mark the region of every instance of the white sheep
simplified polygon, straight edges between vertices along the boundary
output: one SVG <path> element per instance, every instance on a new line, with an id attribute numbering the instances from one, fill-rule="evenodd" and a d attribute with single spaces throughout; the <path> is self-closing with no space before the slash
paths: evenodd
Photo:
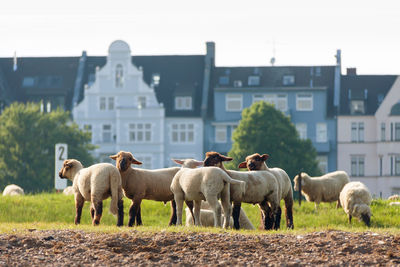
<path id="1" fill-rule="evenodd" d="M 286 224 L 287 228 L 294 229 L 293 216 L 293 205 L 294 201 L 292 188 L 291 181 L 287 173 L 283 169 L 275 167 L 276 168 L 269 168 L 266 163 L 269 156 L 268 154 L 261 155 L 256 153 L 246 157 L 245 161 L 239 164 L 238 168 L 246 168 L 250 171 L 268 171 L 272 173 L 277 179 L 280 193 L 280 200 L 283 199 L 285 203 L 285 210 Z M 274 224 L 274 227 L 280 229 L 281 209 L 279 205 L 277 216 L 276 216 Z"/>
<path id="2" fill-rule="evenodd" d="M 63 190 L 63 194 L 66 195 L 73 195 L 75 192 L 73 188 L 73 186 L 68 186 Z"/>
<path id="3" fill-rule="evenodd" d="M 171 186 L 171 190 L 174 194 L 174 198 L 177 206 L 177 224 L 182 226 L 182 218 L 183 200 L 194 200 L 194 211 L 195 225 L 200 225 L 200 217 L 201 201 L 205 200 L 209 203 L 214 215 L 214 227 L 221 227 L 221 206 L 218 201 L 218 197 L 220 196 L 224 215 L 224 228 L 228 228 L 231 211 L 231 208 L 229 198 L 229 184 L 239 185 L 241 198 L 244 194 L 246 186 L 245 182 L 232 179 L 223 171 L 219 168 L 214 167 L 206 168 L 191 169 L 183 167 L 174 177 Z"/>
<path id="4" fill-rule="evenodd" d="M 121 151 L 116 154 L 109 157 L 116 161 L 116 166 L 121 175 L 122 181 L 122 188 L 126 197 L 132 200 L 129 212 L 129 219 L 128 226 L 133 226 L 136 220 L 136 225 L 142 225 L 141 210 L 141 203 L 143 199 L 166 202 L 171 201 L 171 215 L 169 225 L 173 225 L 176 224 L 176 205 L 174 199 L 174 195 L 170 188 L 172 180 L 175 175 L 181 168 L 177 167 L 166 168 L 153 170 L 149 170 L 131 167 L 132 164 L 141 165 L 142 163 L 133 157 L 132 153 L 124 151 Z M 195 168 L 203 163 L 191 159 L 181 161 L 184 165 L 190 168 Z M 187 206 L 193 209 L 193 203 L 189 201 L 186 201 Z"/>
<path id="5" fill-rule="evenodd" d="M 317 210 L 320 202 L 332 202 L 337 201 L 337 208 L 341 207 L 340 206 L 339 195 L 344 186 L 350 181 L 348 176 L 346 172 L 342 171 L 335 171 L 324 175 L 319 177 L 311 177 L 305 172 L 300 173 L 301 179 L 296 175 L 294 179 L 294 190 L 297 191 L 299 190 L 299 184 L 301 180 L 301 193 L 305 196 L 307 201 L 311 202 L 315 202 L 315 209 Z"/>
<path id="6" fill-rule="evenodd" d="M 200 215 L 200 221 L 202 226 L 207 227 L 214 226 L 214 218 L 213 213 L 209 206 L 207 202 L 202 201 Z M 244 229 L 254 230 L 255 228 L 247 216 L 244 210 L 241 208 L 240 212 L 239 221 L 241 228 Z M 194 225 L 193 217 L 191 213 L 189 208 L 185 208 L 186 216 L 186 226 Z M 229 227 L 233 229 L 233 218 L 230 218 L 230 222 Z"/>
<path id="7" fill-rule="evenodd" d="M 369 206 L 372 200 L 370 192 L 364 184 L 360 182 L 350 182 L 345 185 L 340 193 L 340 202 L 349 219 L 349 223 L 351 223 L 352 216 L 358 217 L 361 220 L 369 227 L 370 225 L 371 211 Z"/>
<path id="8" fill-rule="evenodd" d="M 75 192 L 75 201 L 76 211 L 75 224 L 80 224 L 82 209 L 85 201 L 91 201 L 91 206 L 90 211 L 93 225 L 99 225 L 102 214 L 103 205 L 102 201 L 111 195 L 110 212 L 115 215 L 118 214 L 117 226 L 123 225 L 123 195 L 121 185 L 121 177 L 117 168 L 108 163 L 101 163 L 93 165 L 87 168 L 83 168 L 82 164 L 78 160 L 72 159 L 64 160 L 63 166 L 59 173 L 60 178 L 67 178 L 73 182 L 73 188 Z"/>
<path id="9" fill-rule="evenodd" d="M 392 206 L 400 206 L 400 202 L 390 202 L 389 205 Z"/>
<path id="10" fill-rule="evenodd" d="M 277 179 L 270 171 L 251 171 L 243 172 L 228 170 L 226 170 L 223 164 L 223 161 L 230 161 L 232 158 L 224 156 L 217 152 L 207 152 L 204 162 L 204 166 L 215 166 L 220 168 L 230 176 L 231 178 L 245 182 L 247 186 L 246 191 L 244 196 L 241 195 L 241 192 L 236 185 L 230 185 L 230 198 L 234 205 L 232 215 L 234 222 L 234 229 L 240 229 L 240 222 L 239 222 L 241 202 L 254 204 L 258 204 L 262 211 L 263 228 L 270 231 L 274 226 L 276 230 L 278 225 L 274 223 L 279 210 L 280 205 L 281 193 Z"/>
<path id="11" fill-rule="evenodd" d="M 391 196 L 387 199 L 390 200 L 399 200 L 400 198 L 400 196 L 397 194 Z"/>
<path id="12" fill-rule="evenodd" d="M 10 184 L 5 187 L 3 191 L 3 196 L 11 196 L 24 195 L 24 190 L 19 186 L 14 184 Z"/>

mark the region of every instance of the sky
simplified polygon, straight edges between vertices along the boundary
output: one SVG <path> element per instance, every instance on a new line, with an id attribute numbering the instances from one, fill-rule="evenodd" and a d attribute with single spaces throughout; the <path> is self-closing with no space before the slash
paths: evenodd
<path id="1" fill-rule="evenodd" d="M 206 41 L 214 41 L 216 46 L 216 66 L 269 66 L 271 57 L 276 57 L 276 65 L 334 65 L 336 50 L 342 49 L 342 72 L 351 67 L 357 68 L 357 74 L 400 74 L 400 1 L 340 0 L 262 0 L 203 0 L 199 1 L 185 0 L 133 0 L 129 1 L 115 0 L 67 0 L 3 0 L 0 4 L 0 57 L 12 57 L 16 51 L 17 57 L 34 56 L 79 56 L 84 49 L 90 56 L 107 55 L 108 48 L 112 41 L 119 39 L 127 42 L 130 46 L 132 55 L 174 55 L 205 54 Z"/>

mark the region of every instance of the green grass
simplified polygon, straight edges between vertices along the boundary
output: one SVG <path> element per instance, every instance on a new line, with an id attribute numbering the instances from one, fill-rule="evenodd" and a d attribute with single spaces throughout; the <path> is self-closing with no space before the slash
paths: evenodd
<path id="1" fill-rule="evenodd" d="M 0 232 L 16 231 L 26 229 L 79 229 L 92 231 L 115 232 L 133 230 L 126 227 L 119 228 L 115 227 L 116 217 L 112 216 L 108 211 L 110 200 L 104 201 L 103 215 L 100 227 L 92 227 L 89 211 L 89 202 L 85 203 L 82 215 L 81 225 L 77 226 L 73 224 L 75 213 L 74 200 L 73 196 L 66 196 L 62 194 L 50 193 L 10 197 L 8 196 L 0 197 Z M 347 217 L 342 208 L 335 209 L 336 203 L 324 203 L 319 206 L 317 213 L 314 208 L 314 203 L 303 202 L 300 208 L 296 202 L 294 208 L 294 217 L 295 231 L 285 230 L 285 219 L 283 210 L 280 233 L 297 233 L 333 229 L 349 231 L 369 231 L 400 233 L 400 207 L 389 206 L 389 201 L 379 200 L 374 200 L 371 206 L 373 216 L 371 220 L 371 228 L 367 228 L 364 224 L 353 218 L 352 226 L 348 224 Z M 219 232 L 224 230 L 212 228 L 205 228 L 167 227 L 170 214 L 170 204 L 145 200 L 142 204 L 142 218 L 144 226 L 133 228 L 139 231 L 199 231 Z M 260 213 L 257 205 L 241 204 L 254 226 L 258 228 L 260 221 Z M 124 197 L 124 208 L 125 212 L 124 225 L 127 225 L 128 217 L 128 211 L 131 201 Z M 265 233 L 265 231 L 247 231 L 241 230 L 241 233 Z"/>

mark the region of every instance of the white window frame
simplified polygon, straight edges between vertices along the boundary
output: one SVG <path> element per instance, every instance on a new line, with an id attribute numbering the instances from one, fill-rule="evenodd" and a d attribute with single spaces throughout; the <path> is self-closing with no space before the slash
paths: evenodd
<path id="1" fill-rule="evenodd" d="M 351 133 L 350 138 L 351 136 L 351 142 L 364 142 L 365 140 L 365 135 L 364 137 L 365 131 L 365 123 L 363 122 L 351 122 Z"/>
<path id="2" fill-rule="evenodd" d="M 313 111 L 313 94 L 311 93 L 297 93 L 296 96 L 296 110 L 299 111 Z M 310 107 L 306 107 L 306 108 L 300 106 L 300 102 L 310 101 Z"/>
<path id="3" fill-rule="evenodd" d="M 112 125 L 110 124 L 103 124 L 102 127 L 102 142 L 105 143 L 112 143 Z M 106 134 L 109 134 L 109 138 L 105 138 Z M 109 126 L 109 129 L 105 129 L 105 127 L 106 127 Z"/>
<path id="4" fill-rule="evenodd" d="M 185 123 L 171 123 L 170 128 L 170 139 L 172 144 L 194 144 L 196 140 L 195 139 L 195 124 L 193 123 L 187 123 L 183 122 Z M 175 138 L 174 137 L 176 136 L 176 140 L 174 140 Z"/>
<path id="5" fill-rule="evenodd" d="M 225 108 L 227 112 L 235 112 L 242 111 L 243 107 L 243 95 L 241 94 L 226 94 L 225 97 Z M 237 101 L 240 107 L 238 108 L 229 108 L 229 107 L 231 103 L 235 103 Z"/>
<path id="6" fill-rule="evenodd" d="M 351 176 L 365 176 L 365 156 L 363 155 L 352 155 L 350 161 L 351 159 L 351 169 L 350 167 Z"/>
<path id="7" fill-rule="evenodd" d="M 327 136 L 328 135 L 327 128 L 327 124 L 325 123 L 317 123 L 316 126 L 316 142 L 321 143 L 326 143 L 328 139 Z"/>
<path id="8" fill-rule="evenodd" d="M 264 101 L 271 104 L 274 104 L 275 108 L 280 111 L 285 112 L 288 110 L 288 98 L 287 94 L 253 94 L 252 97 L 252 103 L 254 103 L 260 101 Z M 280 108 L 281 105 L 285 106 L 282 108 Z"/>
<path id="9" fill-rule="evenodd" d="M 115 104 L 115 98 L 113 97 L 108 97 L 108 102 L 107 104 L 108 110 L 114 110 Z"/>
<path id="10" fill-rule="evenodd" d="M 293 75 L 284 75 L 282 78 L 282 84 L 286 86 L 289 85 L 294 85 L 295 83 L 295 76 Z"/>
<path id="11" fill-rule="evenodd" d="M 218 143 L 226 143 L 227 141 L 227 126 L 225 125 L 215 125 L 215 142 Z"/>
<path id="12" fill-rule="evenodd" d="M 123 64 L 117 64 L 115 68 L 115 88 L 123 88 L 124 86 L 124 69 L 122 65 Z"/>
<path id="13" fill-rule="evenodd" d="M 296 123 L 296 129 L 299 135 L 300 139 L 306 140 L 307 138 L 307 123 Z"/>
<path id="14" fill-rule="evenodd" d="M 153 135 L 152 134 L 152 124 L 150 123 L 130 123 L 128 126 L 128 139 L 130 143 L 148 143 L 152 142 Z"/>
<path id="15" fill-rule="evenodd" d="M 192 97 L 190 96 L 176 96 L 175 99 L 175 110 L 192 110 Z"/>
<path id="16" fill-rule="evenodd" d="M 324 155 L 319 155 L 321 156 L 317 156 L 318 166 L 319 168 L 322 172 L 324 174 L 328 172 L 328 156 Z"/>
<path id="17" fill-rule="evenodd" d="M 259 86 L 260 84 L 260 76 L 256 75 L 252 75 L 248 77 L 248 85 L 251 86 Z"/>
<path id="18" fill-rule="evenodd" d="M 138 96 L 137 100 L 137 104 L 139 109 L 143 109 L 146 108 L 147 104 L 147 97 L 145 96 Z"/>
<path id="19" fill-rule="evenodd" d="M 99 110 L 102 111 L 106 110 L 107 106 L 107 105 L 106 101 L 107 103 L 106 97 L 99 97 Z"/>

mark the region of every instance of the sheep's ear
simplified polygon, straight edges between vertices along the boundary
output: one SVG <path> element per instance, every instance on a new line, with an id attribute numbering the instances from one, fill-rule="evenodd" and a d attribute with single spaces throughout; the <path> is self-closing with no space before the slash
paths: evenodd
<path id="1" fill-rule="evenodd" d="M 230 157 L 228 157 L 221 155 L 222 162 L 223 161 L 230 161 L 234 159 Z"/>
<path id="2" fill-rule="evenodd" d="M 116 160 L 118 156 L 117 154 L 115 155 L 110 155 L 109 157 L 114 160 Z"/>
<path id="3" fill-rule="evenodd" d="M 69 161 L 66 165 L 69 167 L 72 167 L 74 165 L 70 162 Z"/>
<path id="4" fill-rule="evenodd" d="M 195 165 L 198 166 L 203 166 L 204 164 L 204 162 L 202 161 L 195 161 Z"/>
<path id="5" fill-rule="evenodd" d="M 175 159 L 171 159 L 171 160 L 180 165 L 183 165 L 184 163 L 184 161 L 183 160 Z"/>
<path id="6" fill-rule="evenodd" d="M 243 162 L 241 162 L 238 166 L 238 168 L 247 168 L 247 162 L 245 161 Z"/>
<path id="7" fill-rule="evenodd" d="M 267 154 L 263 154 L 261 157 L 263 161 L 266 161 L 269 157 L 269 155 Z"/>
<path id="8" fill-rule="evenodd" d="M 142 165 L 142 162 L 139 161 L 132 157 L 131 163 L 134 164 L 138 165 Z"/>

